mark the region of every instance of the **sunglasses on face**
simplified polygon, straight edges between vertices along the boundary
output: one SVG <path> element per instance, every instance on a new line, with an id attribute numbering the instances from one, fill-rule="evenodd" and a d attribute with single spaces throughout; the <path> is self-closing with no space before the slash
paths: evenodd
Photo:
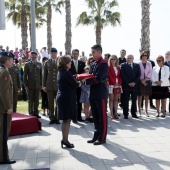
<path id="1" fill-rule="evenodd" d="M 163 60 L 157 60 L 157 62 L 161 62 Z"/>

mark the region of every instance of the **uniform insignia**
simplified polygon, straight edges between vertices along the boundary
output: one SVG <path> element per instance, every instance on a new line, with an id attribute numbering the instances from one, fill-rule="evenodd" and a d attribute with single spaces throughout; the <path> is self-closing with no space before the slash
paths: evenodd
<path id="1" fill-rule="evenodd" d="M 5 81 L 8 80 L 8 76 L 4 76 L 3 78 Z"/>

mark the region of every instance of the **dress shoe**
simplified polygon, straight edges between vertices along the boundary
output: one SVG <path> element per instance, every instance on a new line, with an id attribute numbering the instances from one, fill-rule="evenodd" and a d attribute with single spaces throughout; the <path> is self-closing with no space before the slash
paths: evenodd
<path id="1" fill-rule="evenodd" d="M 6 161 L 0 162 L 0 164 L 12 164 L 17 162 L 14 160 L 8 160 Z"/>
<path id="2" fill-rule="evenodd" d="M 105 139 L 104 141 L 98 141 L 94 142 L 94 145 L 100 145 L 106 143 Z"/>
<path id="3" fill-rule="evenodd" d="M 128 119 L 128 116 L 124 116 L 124 119 Z"/>
<path id="4" fill-rule="evenodd" d="M 59 120 L 55 120 L 56 125 L 57 124 L 60 124 Z"/>
<path id="5" fill-rule="evenodd" d="M 77 124 L 79 122 L 76 120 L 72 120 L 73 123 Z"/>
<path id="6" fill-rule="evenodd" d="M 86 120 L 81 119 L 77 119 L 78 122 L 84 122 Z"/>
<path id="7" fill-rule="evenodd" d="M 133 118 L 137 119 L 140 118 L 136 115 L 132 115 Z"/>
<path id="8" fill-rule="evenodd" d="M 50 120 L 49 124 L 55 124 L 57 122 L 54 120 Z"/>
<path id="9" fill-rule="evenodd" d="M 88 140 L 87 143 L 93 143 L 98 140 L 93 138 L 92 140 Z"/>
<path id="10" fill-rule="evenodd" d="M 34 115 L 38 118 L 40 118 L 42 117 L 38 115 Z"/>
<path id="11" fill-rule="evenodd" d="M 74 148 L 74 145 L 72 144 L 68 141 L 66 142 L 62 140 L 61 143 L 61 147 L 62 149 L 64 144 L 67 148 Z"/>
<path id="12" fill-rule="evenodd" d="M 153 104 L 149 106 L 151 107 L 149 108 L 153 109 L 157 109 L 156 108 Z"/>

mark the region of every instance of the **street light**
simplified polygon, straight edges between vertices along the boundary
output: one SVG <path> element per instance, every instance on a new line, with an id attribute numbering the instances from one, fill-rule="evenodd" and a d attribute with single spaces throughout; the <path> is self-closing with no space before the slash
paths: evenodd
<path id="1" fill-rule="evenodd" d="M 32 51 L 36 51 L 36 33 L 35 18 L 35 0 L 31 0 L 30 10 L 31 18 L 31 47 Z"/>
<path id="2" fill-rule="evenodd" d="M 5 5 L 4 0 L 0 0 L 0 30 L 4 30 L 6 28 L 5 23 Z"/>

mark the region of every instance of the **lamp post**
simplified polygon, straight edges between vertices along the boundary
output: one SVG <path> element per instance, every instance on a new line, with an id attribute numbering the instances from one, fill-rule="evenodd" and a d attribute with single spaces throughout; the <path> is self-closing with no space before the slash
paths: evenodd
<path id="1" fill-rule="evenodd" d="M 31 18 L 31 47 L 32 51 L 36 51 L 36 33 L 35 18 L 35 0 L 31 0 L 30 10 Z"/>
<path id="2" fill-rule="evenodd" d="M 0 30 L 4 30 L 6 28 L 5 25 L 5 5 L 4 0 L 0 0 Z"/>

